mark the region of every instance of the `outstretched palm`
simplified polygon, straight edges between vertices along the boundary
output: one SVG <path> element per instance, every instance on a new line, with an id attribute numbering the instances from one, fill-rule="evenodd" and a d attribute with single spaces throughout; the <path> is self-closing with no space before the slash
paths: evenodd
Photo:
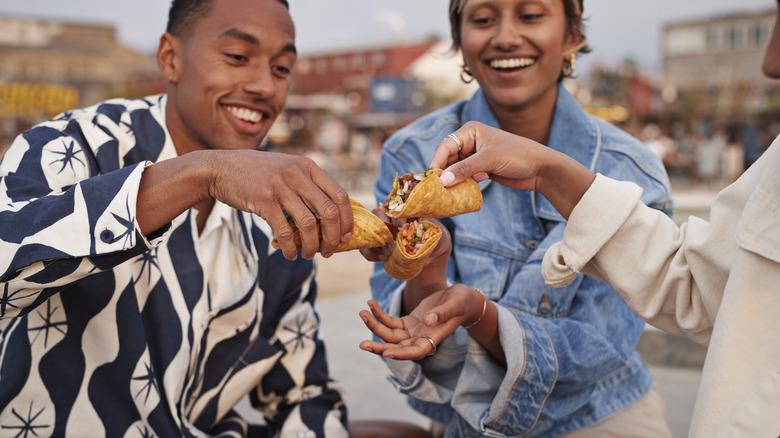
<path id="1" fill-rule="evenodd" d="M 408 315 L 401 317 L 393 317 L 384 312 L 374 300 L 369 301 L 370 312 L 365 310 L 361 311 L 360 315 L 370 330 L 384 342 L 365 340 L 360 345 L 361 349 L 393 359 L 410 360 L 421 359 L 435 350 L 431 341 L 437 345 L 452 333 L 462 322 L 464 315 L 459 315 L 445 321 L 429 326 L 424 323 L 424 316 L 431 310 L 440 306 L 446 302 L 454 300 L 463 301 L 463 295 L 447 290 L 436 292 L 423 299 L 417 307 Z M 447 304 L 458 304 L 451 302 Z"/>

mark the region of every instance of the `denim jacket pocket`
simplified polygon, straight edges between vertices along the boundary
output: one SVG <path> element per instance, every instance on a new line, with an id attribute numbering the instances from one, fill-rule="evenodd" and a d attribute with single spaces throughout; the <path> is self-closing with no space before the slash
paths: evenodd
<path id="1" fill-rule="evenodd" d="M 498 299 L 502 295 L 509 277 L 512 257 L 517 258 L 517 254 L 509 254 L 510 251 L 483 239 L 476 238 L 472 236 L 464 236 L 460 234 L 452 252 L 457 263 L 458 276 L 456 280 L 474 288 L 479 288 L 491 299 Z"/>

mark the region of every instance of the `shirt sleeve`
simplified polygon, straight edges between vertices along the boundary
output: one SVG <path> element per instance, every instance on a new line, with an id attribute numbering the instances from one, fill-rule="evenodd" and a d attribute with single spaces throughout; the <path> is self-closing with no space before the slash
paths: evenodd
<path id="1" fill-rule="evenodd" d="M 61 120 L 36 127 L 20 135 L 10 147 L 0 167 L 0 286 L 10 297 L 0 312 L 0 316 L 5 318 L 27 313 L 33 307 L 75 280 L 90 274 L 109 269 L 146 251 L 162 241 L 162 234 L 149 239 L 141 234 L 135 215 L 138 189 L 143 171 L 151 163 L 146 161 L 122 168 L 101 169 L 90 143 L 97 134 L 110 140 L 110 136 L 90 123 L 74 120 Z"/>
<path id="2" fill-rule="evenodd" d="M 706 345 L 711 334 L 714 318 L 720 303 L 719 294 L 703 295 L 702 290 L 719 291 L 725 285 L 728 275 L 728 256 L 720 257 L 736 250 L 730 238 L 733 233 L 725 229 L 715 233 L 707 221 L 692 216 L 682 227 L 666 216 L 644 205 L 637 197 L 641 189 L 632 183 L 616 181 L 598 174 L 596 179 L 573 211 L 563 240 L 552 247 L 543 261 L 543 274 L 547 282 L 555 287 L 565 285 L 581 271 L 610 283 L 642 318 L 656 327 Z M 724 213 L 742 208 L 739 202 L 722 203 Z"/>

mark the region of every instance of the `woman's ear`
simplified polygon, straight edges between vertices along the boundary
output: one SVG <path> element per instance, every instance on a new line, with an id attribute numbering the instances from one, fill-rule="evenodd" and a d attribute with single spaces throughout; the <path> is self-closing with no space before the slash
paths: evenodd
<path id="1" fill-rule="evenodd" d="M 581 33 L 581 23 L 577 22 L 572 23 L 568 32 L 563 53 L 565 54 L 576 53 L 585 45 L 585 40 Z"/>
<path id="2" fill-rule="evenodd" d="M 178 58 L 179 54 L 180 40 L 171 34 L 167 32 L 161 36 L 157 52 L 157 59 L 158 67 L 169 83 L 173 82 L 177 79 L 179 62 Z"/>

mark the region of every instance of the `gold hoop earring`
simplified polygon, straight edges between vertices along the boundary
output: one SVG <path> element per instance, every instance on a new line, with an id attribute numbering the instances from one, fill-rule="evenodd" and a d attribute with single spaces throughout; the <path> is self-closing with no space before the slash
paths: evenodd
<path id="1" fill-rule="evenodd" d="M 576 53 L 572 53 L 572 54 L 568 60 L 564 60 L 564 63 L 562 67 L 562 73 L 563 77 L 567 78 L 571 78 L 574 73 L 576 61 Z"/>
<path id="2" fill-rule="evenodd" d="M 474 79 L 470 70 L 468 66 L 464 65 L 463 65 L 460 73 L 460 77 L 461 81 L 467 84 L 471 83 Z"/>

